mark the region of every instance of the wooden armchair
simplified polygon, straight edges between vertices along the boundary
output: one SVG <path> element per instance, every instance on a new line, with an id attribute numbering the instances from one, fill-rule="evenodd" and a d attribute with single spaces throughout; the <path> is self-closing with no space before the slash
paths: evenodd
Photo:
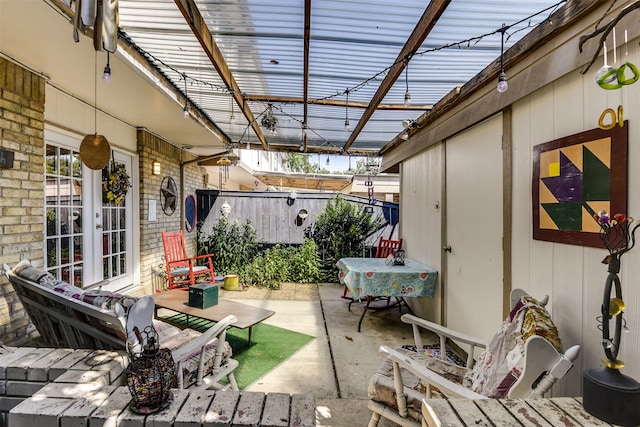
<path id="1" fill-rule="evenodd" d="M 371 379 L 369 386 L 369 407 L 373 412 L 368 427 L 376 427 L 381 417 L 385 417 L 402 426 L 409 427 L 420 427 L 422 419 L 421 400 L 426 397 L 459 398 L 469 399 L 542 397 L 551 387 L 571 369 L 580 349 L 577 345 L 570 348 L 563 353 L 557 330 L 545 308 L 548 297 L 539 302 L 517 289 L 512 294 L 512 311 L 489 343 L 408 314 L 401 316 L 404 322 L 412 325 L 416 348 L 392 348 L 380 346 L 380 352 L 386 356 L 385 361 Z M 454 363 L 455 359 L 446 349 L 451 347 L 451 342 L 465 346 L 468 350 L 468 356 L 463 366 Z M 420 333 L 422 328 L 439 336 L 439 350 L 425 349 Z M 485 349 L 475 360 L 475 351 L 479 348 Z"/>
<path id="2" fill-rule="evenodd" d="M 162 230 L 162 236 L 168 281 L 168 288 L 172 289 L 180 287 L 187 287 L 195 284 L 198 282 L 204 282 L 208 281 L 212 283 L 215 279 L 212 259 L 214 254 L 203 255 L 192 257 L 187 256 L 186 244 L 183 230 L 173 233 L 168 233 Z"/>
<path id="3" fill-rule="evenodd" d="M 384 239 L 381 236 L 376 252 L 376 258 L 386 258 L 389 254 L 393 255 L 396 249 L 401 249 L 402 245 L 403 239 L 396 240 Z"/>
<path id="4" fill-rule="evenodd" d="M 401 249 L 402 245 L 403 239 L 395 240 L 385 239 L 381 236 L 376 250 L 375 258 L 386 258 L 388 255 L 393 254 L 396 249 Z M 352 299 L 349 297 L 347 297 L 348 288 L 345 284 L 344 288 L 342 298 L 347 299 Z"/>

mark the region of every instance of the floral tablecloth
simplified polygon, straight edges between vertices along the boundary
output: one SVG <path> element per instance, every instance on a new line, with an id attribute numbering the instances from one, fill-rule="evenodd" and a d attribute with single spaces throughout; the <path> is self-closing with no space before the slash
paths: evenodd
<path id="1" fill-rule="evenodd" d="M 339 281 L 347 286 L 353 298 L 357 299 L 368 296 L 375 297 L 385 296 L 396 297 L 424 297 L 433 298 L 438 271 L 411 259 L 405 258 L 405 266 L 388 265 L 387 260 L 383 258 L 340 258 L 337 263 L 339 270 Z"/>

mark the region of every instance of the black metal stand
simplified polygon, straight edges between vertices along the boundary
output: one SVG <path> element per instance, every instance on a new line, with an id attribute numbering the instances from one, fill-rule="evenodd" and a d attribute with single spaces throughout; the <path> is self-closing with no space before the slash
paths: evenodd
<path id="1" fill-rule="evenodd" d="M 603 262 L 608 264 L 608 276 L 606 281 L 601 310 L 601 316 L 602 343 L 606 358 L 602 360 L 604 367 L 593 369 L 585 370 L 583 374 L 583 404 L 586 411 L 595 416 L 605 421 L 622 426 L 636 426 L 640 424 L 640 384 L 636 380 L 621 373 L 620 369 L 624 366 L 623 362 L 617 358 L 621 342 L 621 333 L 624 326 L 623 314 L 625 307 L 622 295 L 619 273 L 621 256 L 633 247 L 635 243 L 634 234 L 639 225 L 637 225 L 629 232 L 629 220 L 602 223 L 597 217 L 603 231 L 601 237 L 610 254 Z M 612 338 L 610 334 L 610 321 L 615 317 L 615 329 Z"/>

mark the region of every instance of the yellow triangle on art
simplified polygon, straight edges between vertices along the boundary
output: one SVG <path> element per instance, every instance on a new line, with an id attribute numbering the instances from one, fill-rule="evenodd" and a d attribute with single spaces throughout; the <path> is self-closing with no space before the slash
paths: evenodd
<path id="1" fill-rule="evenodd" d="M 608 137 L 588 142 L 584 144 L 599 160 L 609 168 L 611 168 L 611 139 L 612 138 Z"/>
<path id="2" fill-rule="evenodd" d="M 555 223 L 547 213 L 545 209 L 540 205 L 539 208 L 539 213 L 540 211 L 539 218 L 540 223 L 539 228 L 541 229 L 545 229 L 558 230 L 558 226 Z"/>
<path id="3" fill-rule="evenodd" d="M 539 203 L 541 204 L 546 203 L 544 204 L 551 203 L 558 203 L 558 202 L 557 198 L 555 198 L 546 185 L 540 179 L 539 192 Z"/>

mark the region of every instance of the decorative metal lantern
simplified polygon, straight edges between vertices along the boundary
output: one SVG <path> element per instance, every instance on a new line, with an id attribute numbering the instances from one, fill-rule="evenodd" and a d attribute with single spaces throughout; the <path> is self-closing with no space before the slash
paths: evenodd
<path id="1" fill-rule="evenodd" d="M 405 251 L 402 249 L 396 249 L 394 252 L 394 259 L 393 264 L 395 265 L 404 266 L 405 264 Z"/>
<path id="2" fill-rule="evenodd" d="M 138 334 L 139 342 L 144 344 L 141 352 L 136 353 L 129 349 L 130 362 L 126 370 L 127 384 L 132 395 L 133 399 L 130 405 L 131 410 L 139 414 L 150 414 L 158 412 L 168 407 L 173 399 L 171 388 L 176 386 L 176 365 L 169 350 L 159 348 L 158 334 L 151 325 Z"/>

